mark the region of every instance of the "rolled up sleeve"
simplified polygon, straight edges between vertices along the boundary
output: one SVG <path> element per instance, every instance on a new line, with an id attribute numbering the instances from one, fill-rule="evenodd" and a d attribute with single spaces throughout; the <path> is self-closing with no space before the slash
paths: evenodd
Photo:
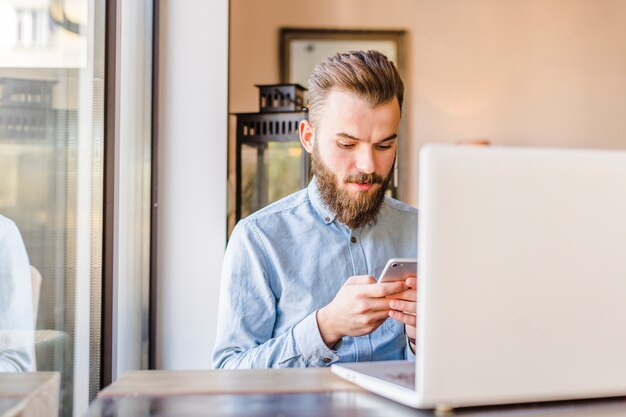
<path id="1" fill-rule="evenodd" d="M 317 322 L 317 311 L 315 311 L 308 316 L 294 327 L 294 336 L 298 349 L 301 354 L 306 366 L 313 367 L 326 367 L 340 359 L 335 350 L 330 349 L 324 342 L 321 336 Z M 335 349 L 338 349 L 340 345 L 334 345 Z"/>

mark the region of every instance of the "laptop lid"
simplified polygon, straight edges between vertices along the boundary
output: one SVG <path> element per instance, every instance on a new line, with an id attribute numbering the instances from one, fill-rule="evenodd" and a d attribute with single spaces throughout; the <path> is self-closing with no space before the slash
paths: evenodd
<path id="1" fill-rule="evenodd" d="M 418 258 L 418 332 L 417 386 L 421 407 L 476 405 L 626 395 L 626 207 L 626 152 L 427 145 L 420 152 Z"/>

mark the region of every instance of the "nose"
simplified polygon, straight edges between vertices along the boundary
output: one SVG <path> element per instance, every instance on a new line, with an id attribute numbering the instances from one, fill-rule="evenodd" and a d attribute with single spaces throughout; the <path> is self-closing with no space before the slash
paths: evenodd
<path id="1" fill-rule="evenodd" d="M 360 149 L 356 156 L 356 168 L 361 172 L 365 174 L 370 174 L 375 172 L 375 166 L 374 157 L 371 147 L 365 147 L 362 149 Z"/>

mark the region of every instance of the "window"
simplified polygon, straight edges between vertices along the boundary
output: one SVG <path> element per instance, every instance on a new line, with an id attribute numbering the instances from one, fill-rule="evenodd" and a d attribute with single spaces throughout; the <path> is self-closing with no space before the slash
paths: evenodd
<path id="1" fill-rule="evenodd" d="M 34 323 L 35 370 L 61 372 L 61 416 L 82 415 L 100 388 L 102 363 L 106 358 L 109 365 L 103 368 L 115 378 L 126 370 L 147 368 L 151 192 L 152 2 L 119 2 L 115 13 L 110 13 L 113 3 L 102 0 L 40 0 L 36 1 L 0 0 L 0 214 L 14 221 L 22 234 L 30 262 L 42 276 Z M 117 115 L 105 114 L 105 59 L 107 55 L 105 17 L 108 12 L 118 27 L 113 56 L 117 56 L 116 91 L 108 97 L 116 101 Z M 104 272 L 110 266 L 114 269 L 116 308 L 102 315 Z M 105 178 L 115 187 L 114 198 L 106 201 L 115 205 L 115 217 L 109 219 L 105 210 Z M 113 169 L 105 169 L 105 154 L 112 145 L 116 150 Z M 105 124 L 113 116 L 116 134 L 105 137 Z M 103 332 L 104 318 L 110 316 L 114 334 Z M 115 241 L 114 250 L 103 259 L 105 243 Z M 105 355 L 101 350 L 102 342 L 112 347 L 112 353 Z M 114 225 L 104 233 L 108 219 Z"/>

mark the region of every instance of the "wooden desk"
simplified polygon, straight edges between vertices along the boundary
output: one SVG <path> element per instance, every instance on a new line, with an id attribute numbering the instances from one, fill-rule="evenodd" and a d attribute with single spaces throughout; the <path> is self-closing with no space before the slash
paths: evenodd
<path id="1" fill-rule="evenodd" d="M 58 415 L 59 406 L 60 384 L 60 374 L 56 372 L 36 372 L 32 373 L 0 373 L 0 417 L 29 417 L 48 416 L 53 417 Z"/>
<path id="2" fill-rule="evenodd" d="M 427 410 L 416 410 L 367 392 L 331 374 L 330 369 L 284 369 L 279 370 L 225 371 L 141 371 L 128 373 L 101 392 L 90 407 L 88 417 L 172 416 L 279 417 L 301 416 L 306 417 L 328 416 L 333 417 L 385 417 L 434 416 L 435 412 Z M 609 417 L 626 416 L 626 398 L 611 399 L 458 409 L 446 414 L 476 417 Z"/>
<path id="3" fill-rule="evenodd" d="M 360 391 L 360 388 L 332 374 L 329 369 L 296 369 L 248 370 L 175 371 L 134 371 L 124 374 L 121 378 L 98 394 L 100 398 L 131 396 L 166 396 L 189 395 L 218 394 L 259 394 L 343 391 Z"/>

